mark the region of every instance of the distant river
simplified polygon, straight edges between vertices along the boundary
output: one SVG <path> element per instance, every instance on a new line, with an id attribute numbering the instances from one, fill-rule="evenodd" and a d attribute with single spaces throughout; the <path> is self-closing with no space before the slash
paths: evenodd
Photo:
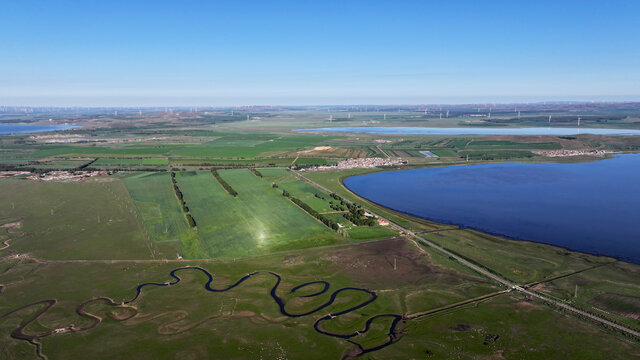
<path id="1" fill-rule="evenodd" d="M 443 223 L 457 224 L 513 238 L 557 245 L 573 250 L 610 256 L 640 264 L 640 154 L 623 154 L 613 158 L 594 162 L 571 164 L 545 163 L 509 163 L 457 166 L 382 172 L 346 178 L 344 182 L 349 189 L 361 196 L 391 209 Z"/>
<path id="2" fill-rule="evenodd" d="M 5 134 L 31 133 L 53 131 L 70 129 L 80 127 L 73 125 L 26 125 L 4 124 L 0 124 L 0 135 Z"/>
<path id="3" fill-rule="evenodd" d="M 458 128 L 441 128 L 419 127 L 331 127 L 327 128 L 305 129 L 297 130 L 308 132 L 335 132 L 358 133 L 385 134 L 412 135 L 568 135 L 585 134 L 608 135 L 640 135 L 640 130 L 626 129 L 600 128 L 571 128 L 549 127 L 511 128 L 478 127 Z"/>

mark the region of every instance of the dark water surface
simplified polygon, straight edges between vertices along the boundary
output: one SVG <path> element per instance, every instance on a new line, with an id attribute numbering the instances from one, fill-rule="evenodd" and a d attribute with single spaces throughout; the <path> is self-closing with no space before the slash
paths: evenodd
<path id="1" fill-rule="evenodd" d="M 79 126 L 69 125 L 27 125 L 5 124 L 0 124 L 0 135 L 6 134 L 30 133 L 41 132 L 70 129 L 72 128 L 76 128 Z"/>
<path id="2" fill-rule="evenodd" d="M 509 128 L 483 127 L 451 128 L 421 127 L 331 127 L 329 128 L 303 129 L 297 131 L 314 132 L 334 132 L 357 133 L 386 134 L 401 134 L 408 135 L 412 134 L 427 135 L 567 135 L 586 134 L 609 135 L 640 135 L 640 130 L 632 129 L 596 128 L 576 127 L 572 128 L 550 127 Z"/>
<path id="3" fill-rule="evenodd" d="M 384 172 L 346 178 L 344 182 L 348 188 L 359 195 L 384 206 L 419 217 L 445 223 L 457 224 L 513 238 L 551 244 L 579 251 L 610 256 L 640 264 L 640 154 L 623 154 L 613 158 L 589 163 L 563 164 L 508 163 L 459 166 Z"/>

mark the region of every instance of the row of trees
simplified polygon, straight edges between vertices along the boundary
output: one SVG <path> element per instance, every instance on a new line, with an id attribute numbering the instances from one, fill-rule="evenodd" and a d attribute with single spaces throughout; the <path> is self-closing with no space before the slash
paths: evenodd
<path id="1" fill-rule="evenodd" d="M 239 194 L 223 179 L 221 177 L 218 173 L 214 168 L 211 172 L 212 174 L 225 190 L 231 195 L 235 197 Z"/>
<path id="2" fill-rule="evenodd" d="M 291 196 L 286 190 L 283 190 L 283 196 L 287 197 L 294 203 L 311 215 L 332 229 L 337 231 L 339 228 L 338 224 L 332 220 L 324 216 L 313 209 L 308 205 L 302 201 L 296 198 Z"/>
<path id="3" fill-rule="evenodd" d="M 184 199 L 183 194 L 180 190 L 177 183 L 176 178 L 175 179 L 176 174 L 175 172 L 171 172 L 171 178 L 174 190 L 175 193 L 181 204 L 182 209 L 185 214 L 188 224 L 192 227 L 196 227 L 196 223 L 191 214 L 190 215 L 190 210 L 187 205 Z"/>
<path id="4" fill-rule="evenodd" d="M 255 175 L 258 177 L 262 178 L 264 176 L 255 168 L 250 168 L 249 170 Z"/>
<path id="5" fill-rule="evenodd" d="M 89 167 L 92 164 L 98 160 L 100 158 L 96 158 L 84 164 L 77 167 L 77 170 L 82 170 Z"/>

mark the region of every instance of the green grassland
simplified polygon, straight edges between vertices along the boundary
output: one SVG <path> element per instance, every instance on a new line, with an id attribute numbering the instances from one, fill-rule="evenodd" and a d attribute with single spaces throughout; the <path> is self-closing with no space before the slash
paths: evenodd
<path id="1" fill-rule="evenodd" d="M 100 158 L 92 164 L 92 167 L 103 165 L 168 165 L 168 158 Z"/>
<path id="2" fill-rule="evenodd" d="M 559 143 L 555 142 L 537 142 L 533 143 L 521 142 L 508 141 L 494 140 L 475 140 L 467 145 L 467 148 L 488 148 L 511 149 L 528 149 L 551 150 L 555 150 L 563 148 Z"/>
<path id="3" fill-rule="evenodd" d="M 137 214 L 133 203 L 122 182 L 116 179 L 76 183 L 47 183 L 25 180 L 0 179 L 0 219 L 19 219 L 22 223 L 20 229 L 26 235 L 11 242 L 11 250 L 46 259 L 144 259 L 160 256 L 167 248 L 154 246 L 144 231 L 144 227 Z"/>
<path id="4" fill-rule="evenodd" d="M 339 236 L 282 196 L 282 191 L 271 187 L 271 183 L 257 177 L 247 169 L 219 171 L 220 175 L 240 194 L 236 197 L 229 195 L 208 171 L 182 172 L 178 174 L 177 181 L 184 194 L 185 200 L 198 226 L 198 231 L 206 246 L 207 255 L 216 258 L 234 258 L 277 251 L 333 244 L 340 240 Z"/>
<path id="5" fill-rule="evenodd" d="M 621 321 L 630 326 L 640 329 L 640 280 L 640 269 L 632 264 L 621 262 L 614 262 L 603 266 L 594 268 L 569 276 L 556 279 L 536 285 L 533 289 L 540 292 L 571 303 L 593 313 L 611 318 L 615 321 Z"/>
<path id="6" fill-rule="evenodd" d="M 440 157 L 456 157 L 459 155 L 458 154 L 450 150 L 444 149 L 431 149 L 430 151 L 434 154 Z"/>
<path id="7" fill-rule="evenodd" d="M 114 307 L 99 303 L 90 304 L 85 310 L 103 319 L 95 328 L 74 333 L 56 334 L 39 339 L 43 352 L 50 360 L 89 357 L 99 359 L 122 358 L 206 358 L 214 356 L 228 358 L 302 358 L 315 359 L 340 358 L 356 349 L 347 341 L 317 333 L 312 329 L 317 315 L 290 318 L 282 315 L 268 293 L 276 280 L 270 275 L 257 275 L 229 292 L 211 293 L 202 288 L 207 278 L 200 272 L 185 270 L 178 274 L 182 280 L 179 284 L 167 287 L 145 287 L 141 298 L 129 305 Z M 500 290 L 496 286 L 441 256 L 428 250 L 424 254 L 410 242 L 402 240 L 386 240 L 380 242 L 270 256 L 225 263 L 194 263 L 215 274 L 214 287 L 221 288 L 258 269 L 267 269 L 281 275 L 283 280 L 277 291 L 286 302 L 287 311 L 303 313 L 327 301 L 332 292 L 343 287 L 360 287 L 377 291 L 378 297 L 373 303 L 323 324 L 324 330 L 347 333 L 362 329 L 366 320 L 378 314 L 414 314 L 436 309 Z M 418 358 L 428 355 L 435 358 L 473 358 L 503 354 L 508 358 L 596 358 L 604 355 L 619 358 L 638 355 L 635 345 L 572 318 L 516 296 L 501 295 L 484 301 L 405 321 L 398 342 L 362 357 L 367 359 Z M 22 260 L 0 275 L 0 282 L 7 284 L 0 300 L 0 313 L 44 299 L 55 299 L 58 303 L 24 330 L 31 334 L 59 328 L 88 326 L 92 321 L 75 313 L 76 307 L 87 300 L 104 295 L 118 302 L 132 298 L 138 284 L 151 281 L 161 283 L 172 280 L 167 274 L 173 269 L 184 265 L 177 261 L 152 263 L 38 263 Z M 32 307 L 0 320 L 0 340 L 4 345 L 0 351 L 5 358 L 33 358 L 36 348 L 27 342 L 9 337 L 9 333 L 25 319 L 43 307 Z M 385 342 L 389 321 L 377 320 L 369 331 L 352 339 L 366 347 L 373 347 Z M 317 297 L 305 298 L 288 293 L 294 286 L 317 279 L 330 282 L 330 291 Z M 318 314 L 334 313 L 360 303 L 364 298 L 355 292 L 342 292 L 335 302 Z M 392 270 L 389 258 L 397 258 L 397 271 Z M 316 287 L 298 295 L 310 294 Z M 550 333 L 549 328 L 560 329 Z"/>
<path id="8" fill-rule="evenodd" d="M 227 159 L 251 159 L 261 156 L 271 156 L 286 151 L 306 148 L 332 138 L 321 135 L 295 134 L 268 138 L 238 139 L 237 135 L 232 135 L 230 139 L 220 139 L 199 143 L 159 143 L 149 144 L 143 143 L 135 144 L 116 144 L 111 146 L 65 145 L 50 145 L 10 146 L 16 150 L 2 156 L 7 159 L 12 158 L 21 159 L 30 158 L 34 159 L 54 157 L 69 157 L 73 156 L 115 158 L 150 157 L 177 157 Z M 154 165 L 157 160 L 152 160 Z"/>
<path id="9" fill-rule="evenodd" d="M 568 251 L 562 248 L 548 245 L 530 242 L 504 239 L 466 228 L 465 230 L 449 230 L 424 234 L 424 237 L 476 263 L 481 264 L 508 279 L 524 284 L 547 279 L 556 276 L 581 270 L 613 261 L 615 260 L 611 258 Z"/>

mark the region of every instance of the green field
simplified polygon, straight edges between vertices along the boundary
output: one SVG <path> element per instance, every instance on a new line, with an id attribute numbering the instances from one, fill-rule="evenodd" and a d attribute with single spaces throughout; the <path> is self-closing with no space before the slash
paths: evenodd
<path id="1" fill-rule="evenodd" d="M 450 150 L 446 149 L 431 149 L 430 151 L 434 154 L 440 157 L 455 157 L 459 156 L 458 154 Z"/>
<path id="2" fill-rule="evenodd" d="M 206 258 L 207 254 L 198 233 L 191 229 L 188 224 L 172 188 L 169 173 L 145 173 L 126 177 L 124 181 L 147 230 L 154 242 L 174 242 L 177 249 L 176 254 L 169 254 L 170 258 L 176 257 L 178 253 L 187 258 Z"/>
<path id="3" fill-rule="evenodd" d="M 18 180 L 0 179 L 0 204 L 0 219 L 11 219 L 22 222 L 20 229 L 26 235 L 11 243 L 12 250 L 47 259 L 145 259 L 160 256 L 168 250 L 164 247 L 155 246 L 146 235 L 133 203 L 122 182 L 116 179 L 99 182 L 67 183 L 45 183 L 28 180 Z"/>
<path id="4" fill-rule="evenodd" d="M 584 309 L 600 315 L 610 317 L 614 320 L 623 322 L 630 326 L 640 329 L 640 300 L 638 296 L 640 292 L 640 271 L 637 266 L 622 262 L 614 262 L 601 267 L 591 269 L 566 277 L 556 279 L 534 286 L 535 290 L 543 293 L 569 302 Z"/>
<path id="5" fill-rule="evenodd" d="M 491 140 L 475 140 L 468 144 L 466 148 L 485 148 L 492 149 L 490 148 L 507 149 L 532 149 L 549 150 L 553 150 L 562 149 L 562 146 L 556 142 L 545 142 L 529 143 L 509 141 Z"/>
<path id="6" fill-rule="evenodd" d="M 341 240 L 339 236 L 282 196 L 280 191 L 271 187 L 271 183 L 257 177 L 246 169 L 219 171 L 220 175 L 240 194 L 236 197 L 230 196 L 208 171 L 178 173 L 177 180 L 198 227 L 198 232 L 204 241 L 208 255 L 213 258 L 235 258 L 278 251 L 334 244 Z"/>
<path id="7" fill-rule="evenodd" d="M 529 283 L 546 279 L 555 276 L 573 272 L 614 261 L 610 258 L 567 251 L 559 247 L 523 241 L 508 240 L 469 229 L 463 230 L 451 230 L 424 234 L 426 238 L 475 262 L 481 264 L 508 279 L 521 283 Z"/>
<path id="8" fill-rule="evenodd" d="M 108 165 L 168 165 L 168 158 L 103 158 L 105 157 L 99 159 L 91 165 L 93 166 Z"/>

